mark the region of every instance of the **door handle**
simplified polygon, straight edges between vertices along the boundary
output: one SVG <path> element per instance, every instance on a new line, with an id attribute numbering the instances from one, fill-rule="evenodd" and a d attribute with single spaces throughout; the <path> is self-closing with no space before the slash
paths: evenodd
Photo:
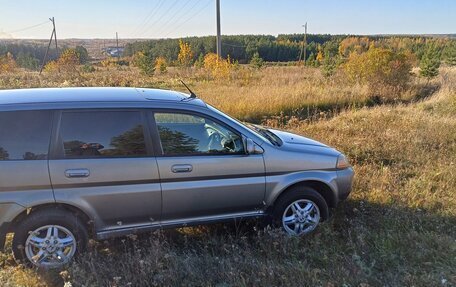
<path id="1" fill-rule="evenodd" d="M 78 178 L 89 177 L 90 173 L 91 172 L 87 169 L 83 168 L 79 169 L 67 169 L 65 172 L 65 176 L 69 178 Z"/>
<path id="2" fill-rule="evenodd" d="M 174 165 L 171 167 L 171 171 L 174 173 L 180 173 L 187 172 L 191 172 L 193 169 L 192 165 L 188 164 L 176 164 L 178 165 Z"/>

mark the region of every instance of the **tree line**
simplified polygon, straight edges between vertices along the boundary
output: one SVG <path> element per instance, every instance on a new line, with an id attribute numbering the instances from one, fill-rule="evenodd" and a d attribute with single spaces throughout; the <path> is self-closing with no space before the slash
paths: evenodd
<path id="1" fill-rule="evenodd" d="M 414 65 L 425 63 L 443 62 L 452 65 L 456 65 L 456 40 L 449 37 L 399 36 L 362 36 L 315 34 L 307 35 L 306 55 L 305 60 L 307 65 L 314 66 L 323 66 L 323 72 L 328 75 L 341 63 L 347 60 L 352 53 L 362 53 L 368 51 L 372 47 L 388 49 L 396 53 L 404 53 L 409 55 Z M 249 63 L 276 62 L 289 62 L 298 61 L 303 54 L 303 34 L 286 34 L 277 36 L 263 35 L 244 35 L 222 36 L 222 58 L 241 64 Z M 179 63 L 180 41 L 187 43 L 190 50 L 191 57 L 188 61 L 195 64 L 203 62 L 205 56 L 216 51 L 216 40 L 214 36 L 207 36 L 203 37 L 189 37 L 182 39 L 158 39 L 132 42 L 125 45 L 124 56 L 128 58 L 133 58 L 137 55 L 143 55 L 152 60 L 158 59 L 169 64 Z M 46 45 L 6 43 L 0 46 L 0 62 L 3 56 L 4 61 L 14 61 L 20 67 L 36 71 L 42 63 L 46 49 Z M 80 65 L 85 63 L 90 59 L 87 50 L 82 46 L 73 48 L 78 56 Z M 53 49 L 50 50 L 46 63 L 58 60 L 58 55 L 69 49 L 63 46 L 58 53 Z"/>

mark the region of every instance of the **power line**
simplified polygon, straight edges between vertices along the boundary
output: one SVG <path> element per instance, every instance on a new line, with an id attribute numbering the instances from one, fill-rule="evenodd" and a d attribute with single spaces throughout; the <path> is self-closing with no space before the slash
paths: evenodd
<path id="1" fill-rule="evenodd" d="M 195 9 L 196 6 L 200 3 L 202 2 L 196 1 L 188 10 L 187 12 L 186 10 L 186 14 L 188 14 Z M 165 29 L 163 32 L 164 32 L 167 30 Z M 169 28 L 168 26 L 167 28 Z"/>
<path id="2" fill-rule="evenodd" d="M 152 18 L 153 15 L 154 17 L 156 13 L 161 7 L 165 1 L 166 0 L 160 0 L 156 3 L 158 4 L 154 6 L 143 20 L 136 28 L 132 34 L 133 35 L 135 35 L 139 33 L 144 27 Z"/>
<path id="3" fill-rule="evenodd" d="M 190 2 L 192 0 L 187 0 L 183 6 L 179 9 L 175 9 L 178 11 L 175 13 L 170 17 L 168 17 L 167 21 L 162 24 L 162 29 L 157 30 L 157 35 L 158 35 L 169 27 L 167 25 L 181 12 L 187 13 L 187 12 L 183 10 Z"/>
<path id="4" fill-rule="evenodd" d="M 12 31 L 4 32 L 8 34 L 16 33 L 24 31 L 38 27 L 48 23 L 48 20 L 45 20 L 47 21 L 41 23 L 30 26 L 16 30 Z"/>
<path id="5" fill-rule="evenodd" d="M 175 0 L 162 15 L 153 22 L 150 26 L 151 27 L 155 26 L 164 16 L 168 14 L 171 9 L 180 1 L 176 0 Z M 146 28 L 141 34 L 142 35 L 150 30 L 150 28 Z"/>
<path id="6" fill-rule="evenodd" d="M 224 42 L 220 43 L 223 45 L 221 46 L 227 46 L 241 48 L 247 48 L 247 46 L 243 45 L 237 45 L 226 43 L 222 43 Z"/>
<path id="7" fill-rule="evenodd" d="M 177 30 L 189 21 L 201 13 L 204 9 L 208 7 L 208 6 L 212 1 L 213 0 L 209 0 L 202 8 L 195 13 L 189 17 L 179 25 L 175 28 L 168 32 L 164 37 L 165 38 L 173 32 Z"/>

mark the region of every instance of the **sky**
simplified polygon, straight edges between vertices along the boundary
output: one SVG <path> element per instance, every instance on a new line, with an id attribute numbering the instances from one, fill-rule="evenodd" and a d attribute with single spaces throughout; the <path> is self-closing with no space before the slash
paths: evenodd
<path id="1" fill-rule="evenodd" d="M 117 31 L 120 38 L 174 38 L 192 36 L 214 35 L 216 31 L 215 0 L 78 0 L 68 1 L 46 0 L 0 0 L 0 38 L 23 38 L 44 39 L 50 37 L 52 25 L 48 17 L 55 17 L 57 36 L 61 38 L 114 38 Z M 456 0 L 450 0 L 329 0 L 321 1 L 299 0 L 221 0 L 221 24 L 222 34 L 228 35 L 243 34 L 264 34 L 273 35 L 303 32 L 303 24 L 308 21 L 308 34 L 355 34 L 359 35 L 386 34 L 456 34 Z"/>

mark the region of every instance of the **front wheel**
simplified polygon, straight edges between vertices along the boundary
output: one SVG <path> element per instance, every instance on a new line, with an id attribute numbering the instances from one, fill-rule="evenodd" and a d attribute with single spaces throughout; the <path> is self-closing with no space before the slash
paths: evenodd
<path id="1" fill-rule="evenodd" d="M 32 266 L 47 268 L 60 268 L 72 260 L 74 256 L 83 250 L 87 244 L 88 236 L 87 230 L 80 220 L 74 214 L 58 209 L 52 209 L 34 212 L 17 225 L 15 232 L 12 246 L 14 258 L 17 262 Z"/>
<path id="2" fill-rule="evenodd" d="M 287 234 L 295 236 L 301 236 L 312 232 L 320 223 L 328 218 L 329 214 L 329 208 L 324 198 L 315 190 L 309 187 L 305 187 L 297 186 L 288 191 L 279 199 L 275 206 L 273 215 L 274 225 L 282 228 Z"/>

